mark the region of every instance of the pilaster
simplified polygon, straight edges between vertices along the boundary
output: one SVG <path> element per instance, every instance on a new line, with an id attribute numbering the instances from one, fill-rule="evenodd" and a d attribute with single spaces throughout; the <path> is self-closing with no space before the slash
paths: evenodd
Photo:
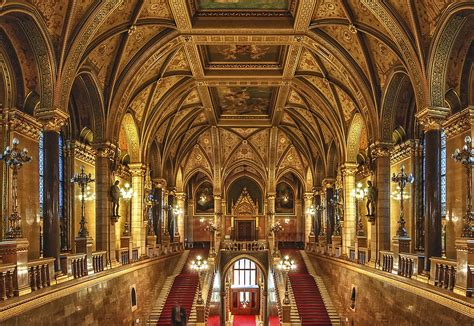
<path id="1" fill-rule="evenodd" d="M 315 238 L 314 229 L 313 230 L 314 225 L 314 221 L 313 221 L 315 210 L 312 214 L 310 211 L 311 207 L 312 207 L 314 211 L 314 194 L 311 192 L 308 192 L 304 193 L 304 199 L 305 221 L 305 242 L 314 242 Z"/>
<path id="2" fill-rule="evenodd" d="M 130 163 L 129 166 L 132 179 L 132 183 L 133 195 L 131 204 L 132 206 L 130 220 L 132 239 L 134 246 L 139 247 L 140 256 L 146 255 L 146 227 L 144 221 L 144 187 L 146 171 L 146 165 L 142 163 Z"/>
<path id="3" fill-rule="evenodd" d="M 343 185 L 345 202 L 344 211 L 344 220 L 342 228 L 343 232 L 343 255 L 348 258 L 349 254 L 349 247 L 353 244 L 355 239 L 356 215 L 356 211 L 355 198 L 350 194 L 355 188 L 355 174 L 357 171 L 357 164 L 352 162 L 347 162 L 341 167 L 341 171 L 343 178 Z"/>
<path id="4" fill-rule="evenodd" d="M 186 209 L 185 204 L 186 197 L 186 193 L 182 192 L 178 192 L 176 193 L 177 205 L 180 212 L 177 217 L 177 234 L 180 238 L 180 242 L 184 242 L 185 235 L 184 220 L 185 213 Z"/>

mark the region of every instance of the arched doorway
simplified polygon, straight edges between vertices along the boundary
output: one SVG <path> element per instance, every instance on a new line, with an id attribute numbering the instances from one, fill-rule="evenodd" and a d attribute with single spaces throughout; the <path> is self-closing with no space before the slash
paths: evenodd
<path id="1" fill-rule="evenodd" d="M 260 263 L 255 258 L 248 255 L 240 255 L 228 263 L 224 269 L 221 280 L 221 325 L 231 325 L 241 325 L 242 321 L 246 324 L 255 321 L 255 325 L 267 323 L 267 275 L 266 271 Z"/>

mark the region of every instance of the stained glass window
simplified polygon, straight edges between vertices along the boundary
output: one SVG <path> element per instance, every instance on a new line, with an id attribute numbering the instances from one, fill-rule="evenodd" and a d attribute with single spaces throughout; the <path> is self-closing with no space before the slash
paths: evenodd
<path id="1" fill-rule="evenodd" d="M 44 137 L 42 132 L 40 133 L 39 146 L 39 196 L 40 212 L 40 216 L 43 216 L 43 206 L 44 200 L 43 196 L 44 192 Z"/>
<path id="2" fill-rule="evenodd" d="M 248 259 L 242 259 L 234 263 L 234 269 L 233 286 L 253 286 L 257 285 L 256 280 L 256 267 L 255 263 Z"/>
<path id="3" fill-rule="evenodd" d="M 446 135 L 443 129 L 441 132 L 441 153 L 440 168 L 441 196 L 441 213 L 442 217 L 446 217 L 446 162 Z"/>

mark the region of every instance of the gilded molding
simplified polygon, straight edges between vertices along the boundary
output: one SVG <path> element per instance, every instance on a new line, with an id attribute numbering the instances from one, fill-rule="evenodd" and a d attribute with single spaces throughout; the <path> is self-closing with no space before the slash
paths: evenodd
<path id="1" fill-rule="evenodd" d="M 443 124 L 450 112 L 450 108 L 438 107 L 427 107 L 416 114 L 416 118 L 425 132 L 432 130 L 440 130 Z"/>
<path id="2" fill-rule="evenodd" d="M 394 146 L 390 153 L 390 164 L 394 164 L 402 161 L 410 157 L 414 157 L 416 152 L 420 147 L 419 140 L 415 139 L 411 139 L 401 144 L 397 145 Z"/>
<path id="3" fill-rule="evenodd" d="M 116 155 L 116 154 L 119 150 L 116 145 L 112 144 L 109 142 L 105 142 L 101 143 L 96 143 L 91 146 L 96 150 L 96 156 L 98 157 L 105 158 L 109 158 L 110 160 L 114 160 Z"/>
<path id="4" fill-rule="evenodd" d="M 358 167 L 357 163 L 354 163 L 348 162 L 341 166 L 341 174 L 344 176 L 355 176 L 356 172 L 358 171 Z"/>
<path id="5" fill-rule="evenodd" d="M 393 146 L 391 143 L 379 142 L 375 142 L 369 146 L 370 154 L 373 160 L 374 159 L 375 159 L 383 157 L 388 157 L 390 156 L 390 152 Z"/>
<path id="6" fill-rule="evenodd" d="M 42 124 L 33 117 L 17 109 L 5 109 L 7 108 L 1 110 L 1 118 L 0 125 L 7 125 L 10 130 L 36 141 L 40 140 L 39 139 L 42 127 Z"/>
<path id="7" fill-rule="evenodd" d="M 69 154 L 70 155 L 74 157 L 74 158 L 85 162 L 91 164 L 95 164 L 95 163 L 97 152 L 93 147 L 87 144 L 82 143 L 78 141 L 71 141 L 66 144 Z"/>
<path id="8" fill-rule="evenodd" d="M 129 164 L 128 164 L 131 176 L 134 177 L 144 177 L 146 174 L 147 168 L 146 164 L 140 163 L 131 163 Z"/>
<path id="9" fill-rule="evenodd" d="M 38 110 L 35 114 L 37 118 L 43 125 L 43 129 L 46 131 L 50 131 L 59 132 L 66 123 L 69 116 L 67 113 L 57 108 L 51 109 L 42 109 Z"/>
<path id="10" fill-rule="evenodd" d="M 470 106 L 465 109 L 449 117 L 447 121 L 443 124 L 443 128 L 447 138 L 451 138 L 456 136 L 462 133 L 470 130 L 474 124 L 474 106 Z"/>

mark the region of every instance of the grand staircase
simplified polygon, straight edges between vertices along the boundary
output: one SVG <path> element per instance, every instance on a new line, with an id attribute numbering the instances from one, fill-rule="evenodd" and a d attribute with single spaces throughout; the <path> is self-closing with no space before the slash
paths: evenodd
<path id="1" fill-rule="evenodd" d="M 168 326 L 172 324 L 172 308 L 178 304 L 186 310 L 187 317 L 189 317 L 198 286 L 198 275 L 190 269 L 190 262 L 195 259 L 197 255 L 202 255 L 208 253 L 204 250 L 193 250 L 195 249 L 185 251 L 176 266 L 172 275 L 167 278 L 156 301 L 153 309 L 148 319 L 148 325 L 159 325 Z"/>
<path id="2" fill-rule="evenodd" d="M 289 279 L 293 295 L 297 306 L 299 316 L 301 320 L 301 325 L 339 325 L 339 320 L 337 314 L 332 307 L 329 299 L 324 300 L 322 296 L 319 288 L 324 286 L 324 283 L 319 285 L 316 283 L 314 271 L 309 272 L 305 260 L 302 256 L 306 253 L 302 253 L 298 250 L 282 250 L 282 256 L 288 255 L 296 262 L 297 269 L 289 273 Z M 329 305 L 330 306 L 329 313 L 328 311 Z M 309 265 L 308 266 L 312 267 L 308 261 Z M 325 294 L 327 293 L 324 288 Z"/>

